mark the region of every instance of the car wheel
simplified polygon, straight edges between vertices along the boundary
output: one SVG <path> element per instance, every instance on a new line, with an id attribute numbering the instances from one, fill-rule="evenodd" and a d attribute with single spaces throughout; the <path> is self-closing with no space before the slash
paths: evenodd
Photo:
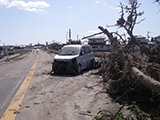
<path id="1" fill-rule="evenodd" d="M 95 60 L 94 59 L 90 61 L 89 69 L 93 69 L 95 65 Z"/>
<path id="2" fill-rule="evenodd" d="M 92 70 L 95 66 L 95 59 L 94 59 L 90 62 L 92 62 Z"/>

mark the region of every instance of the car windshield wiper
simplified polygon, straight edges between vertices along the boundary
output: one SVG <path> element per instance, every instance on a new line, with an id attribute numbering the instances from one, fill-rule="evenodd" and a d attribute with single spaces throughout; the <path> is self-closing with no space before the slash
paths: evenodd
<path id="1" fill-rule="evenodd" d="M 62 54 L 57 54 L 60 55 L 78 55 L 75 53 L 64 53 Z"/>
<path id="2" fill-rule="evenodd" d="M 72 54 L 57 54 L 60 55 L 74 55 Z"/>

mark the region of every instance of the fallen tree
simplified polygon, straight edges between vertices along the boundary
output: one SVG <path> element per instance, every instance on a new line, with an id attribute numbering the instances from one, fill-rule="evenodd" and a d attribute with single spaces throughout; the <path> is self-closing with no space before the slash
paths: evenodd
<path id="1" fill-rule="evenodd" d="M 145 85 L 153 90 L 158 91 L 156 92 L 160 92 L 160 82 L 159 82 L 156 80 L 155 80 L 149 76 L 147 76 L 137 68 L 135 67 L 131 67 L 130 72 L 133 73 L 134 76 L 141 82 Z M 120 56 L 123 62 L 124 66 L 126 66 L 128 62 L 129 61 L 131 60 L 127 59 L 126 60 L 126 56 L 124 52 L 125 51 L 122 47 L 118 42 L 117 38 L 115 37 L 113 37 L 113 36 L 108 30 L 103 28 L 104 27 L 99 26 L 99 29 L 105 33 L 111 41 L 112 45 L 113 45 L 113 49 L 118 51 L 118 53 Z M 135 40 L 134 38 L 133 40 Z M 128 51 L 127 49 L 126 51 Z"/>
<path id="2" fill-rule="evenodd" d="M 94 34 L 90 36 L 87 37 L 89 37 L 103 33 L 107 35 L 107 36 L 111 42 L 112 47 L 112 51 L 109 55 L 105 57 L 100 70 L 101 76 L 102 74 L 104 84 L 106 84 L 105 87 L 110 94 L 116 96 L 115 101 L 118 101 L 124 103 L 122 104 L 128 103 L 132 103 L 132 101 L 136 101 L 144 107 L 146 108 L 147 105 L 147 109 L 150 113 L 151 108 L 160 108 L 160 58 L 160 44 L 151 49 L 149 49 L 143 45 L 138 42 L 133 34 L 133 30 L 135 25 L 140 23 L 145 19 L 141 19 L 138 23 L 137 21 L 137 17 L 142 16 L 144 12 L 137 12 L 137 10 L 140 6 L 142 4 L 139 4 L 137 0 L 129 0 L 129 4 L 125 6 L 121 2 L 120 4 L 121 10 L 120 15 L 121 13 L 121 17 L 118 19 L 116 24 L 111 26 L 117 26 L 122 28 L 126 31 L 130 38 L 130 42 L 129 40 L 127 45 L 126 41 L 128 41 L 125 39 L 120 35 L 116 32 L 110 32 L 106 27 L 105 29 L 101 26 L 98 27 L 102 32 Z M 134 50 L 135 46 L 139 46 L 139 52 Z M 122 41 L 122 45 L 120 41 Z"/>

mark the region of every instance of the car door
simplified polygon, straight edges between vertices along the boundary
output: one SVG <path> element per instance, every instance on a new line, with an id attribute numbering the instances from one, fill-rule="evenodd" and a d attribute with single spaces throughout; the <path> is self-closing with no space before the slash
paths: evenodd
<path id="1" fill-rule="evenodd" d="M 90 60 L 89 47 L 87 46 L 85 46 L 85 56 L 86 62 L 86 66 L 87 68 L 90 62 Z"/>
<path id="2" fill-rule="evenodd" d="M 88 57 L 89 65 L 90 63 L 93 59 L 93 51 L 91 46 L 87 46 L 89 50 L 88 53 Z"/>
<path id="3" fill-rule="evenodd" d="M 85 46 L 82 46 L 79 58 L 79 60 L 82 66 L 82 69 L 86 68 L 87 63 L 85 62 L 87 62 L 86 55 Z"/>

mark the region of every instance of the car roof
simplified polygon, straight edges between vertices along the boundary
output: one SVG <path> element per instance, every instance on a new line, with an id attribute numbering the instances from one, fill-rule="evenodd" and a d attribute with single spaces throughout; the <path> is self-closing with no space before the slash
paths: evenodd
<path id="1" fill-rule="evenodd" d="M 85 45 L 77 44 L 74 44 L 70 45 L 66 45 L 63 47 L 79 47 L 79 48 L 83 46 L 91 46 L 89 45 Z"/>

